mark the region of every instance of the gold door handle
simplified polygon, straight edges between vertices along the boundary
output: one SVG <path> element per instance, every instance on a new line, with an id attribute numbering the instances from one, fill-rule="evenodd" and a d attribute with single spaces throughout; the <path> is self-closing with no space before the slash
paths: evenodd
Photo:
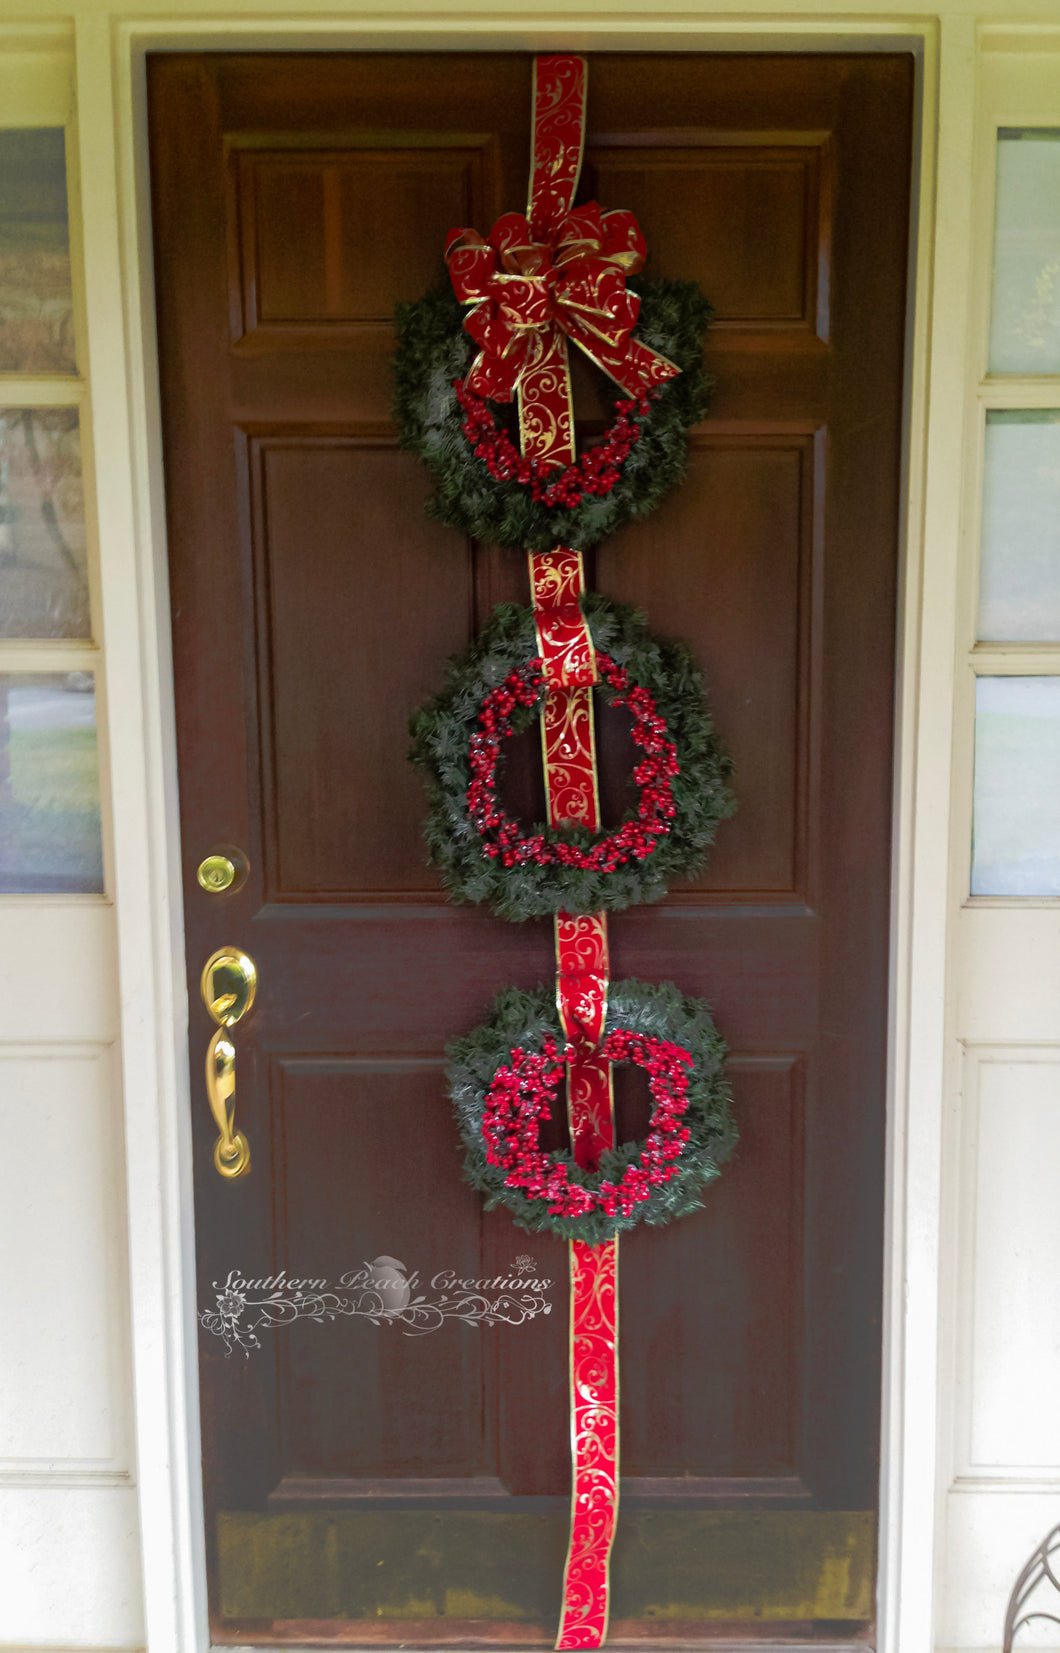
<path id="1" fill-rule="evenodd" d="M 208 1046 L 205 1068 L 208 1100 L 220 1133 L 214 1148 L 215 1167 L 222 1177 L 234 1179 L 250 1169 L 250 1150 L 245 1134 L 235 1130 L 235 1048 L 226 1034 L 251 1008 L 256 993 L 257 975 L 256 967 L 248 955 L 233 947 L 223 947 L 210 956 L 202 972 L 201 990 L 204 1003 L 218 1027 Z"/>

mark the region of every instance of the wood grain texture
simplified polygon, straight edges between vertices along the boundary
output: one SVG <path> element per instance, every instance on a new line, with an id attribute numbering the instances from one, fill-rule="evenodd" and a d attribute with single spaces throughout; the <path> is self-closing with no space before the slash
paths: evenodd
<path id="1" fill-rule="evenodd" d="M 531 59 L 523 55 L 175 56 L 149 59 L 151 146 L 194 1075 L 210 1032 L 197 992 L 202 960 L 223 941 L 247 947 L 261 971 L 257 1006 L 237 1032 L 240 1120 L 255 1154 L 251 1176 L 228 1187 L 212 1171 L 213 1124 L 197 1089 L 193 1117 L 201 1305 L 229 1269 L 330 1274 L 386 1253 L 420 1270 L 506 1271 L 520 1252 L 559 1284 L 556 1311 L 519 1327 L 449 1327 L 418 1341 L 367 1323 L 290 1327 L 244 1363 L 202 1338 L 203 1446 L 216 1641 L 450 1644 L 538 1640 L 557 1592 L 569 1477 L 563 1246 L 484 1214 L 464 1185 L 441 1074 L 445 1042 L 480 1021 L 499 988 L 550 979 L 552 933 L 446 905 L 419 838 L 423 798 L 404 760 L 404 721 L 499 600 L 527 601 L 523 560 L 435 528 L 421 515 L 427 482 L 397 447 L 390 419 L 390 307 L 441 275 L 441 220 L 489 225 L 526 201 Z M 703 875 L 661 905 L 617 916 L 611 928 L 613 974 L 671 981 L 708 1001 L 730 1046 L 741 1149 L 700 1216 L 622 1240 L 623 1496 L 630 1515 L 614 1559 L 624 1636 L 722 1638 L 762 1607 L 778 1640 L 823 1617 L 833 1638 L 869 1634 L 877 1467 L 894 627 L 912 68 L 908 56 L 659 56 L 593 56 L 583 197 L 638 211 L 650 244 L 649 272 L 698 279 L 719 307 L 707 357 L 720 382 L 711 419 L 693 434 L 688 482 L 653 516 L 598 548 L 588 576 L 607 596 L 643 606 L 657 632 L 688 638 L 702 664 L 740 801 Z M 438 1497 L 469 1526 L 472 1569 L 456 1526 L 432 1564 L 385 1588 L 366 1574 L 400 1555 Z M 207 897 L 193 878 L 199 859 L 220 842 L 244 848 L 252 875 L 236 895 Z M 631 757 L 621 717 L 599 728 L 604 812 L 622 809 Z M 529 739 L 512 743 L 506 796 L 523 815 L 541 810 L 539 763 Z M 583 438 L 601 427 L 601 387 L 575 362 L 575 405 Z M 628 1138 L 643 1131 L 645 1096 L 620 1074 L 618 1128 Z M 751 1513 L 766 1526 L 711 1526 L 708 1517 Z M 513 1618 L 512 1555 L 526 1576 Z"/>

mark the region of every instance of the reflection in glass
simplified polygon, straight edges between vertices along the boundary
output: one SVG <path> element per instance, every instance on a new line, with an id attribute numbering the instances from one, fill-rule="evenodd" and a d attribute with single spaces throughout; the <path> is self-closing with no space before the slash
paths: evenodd
<path id="1" fill-rule="evenodd" d="M 997 151 L 994 261 L 989 366 L 991 372 L 1052 373 L 1060 371 L 1060 132 L 1041 129 L 1001 129 Z"/>
<path id="2" fill-rule="evenodd" d="M 1060 677 L 981 677 L 977 679 L 976 708 L 972 895 L 1060 896 Z"/>
<path id="3" fill-rule="evenodd" d="M 71 373 L 75 368 L 64 136 L 62 128 L 0 130 L 0 372 Z"/>
<path id="4" fill-rule="evenodd" d="M 86 540 L 78 416 L 75 409 L 0 409 L 0 637 L 86 637 L 91 633 L 86 565 Z"/>
<path id="5" fill-rule="evenodd" d="M 1052 410 L 988 411 L 985 436 L 978 637 L 985 641 L 1060 641 L 1060 411 Z"/>
<path id="6" fill-rule="evenodd" d="M 103 889 L 99 775 L 96 732 L 94 681 L 91 673 L 75 672 L 32 675 L 0 674 L 0 893 L 98 893 Z"/>

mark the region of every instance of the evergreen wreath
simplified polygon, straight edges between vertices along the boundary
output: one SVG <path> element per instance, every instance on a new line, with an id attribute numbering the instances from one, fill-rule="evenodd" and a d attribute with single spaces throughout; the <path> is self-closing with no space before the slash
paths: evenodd
<path id="1" fill-rule="evenodd" d="M 726 1048 L 704 1004 L 684 997 L 672 983 L 655 985 L 629 980 L 610 984 L 603 1051 L 615 1063 L 634 1063 L 648 1070 L 654 1108 L 646 1141 L 605 1150 L 595 1170 L 577 1165 L 569 1152 L 544 1153 L 538 1142 L 539 1127 L 561 1085 L 564 1066 L 563 1041 L 553 987 L 505 990 L 495 1001 L 488 1021 L 449 1046 L 448 1085 L 465 1147 L 465 1179 L 485 1196 L 486 1210 L 506 1205 L 518 1227 L 597 1245 L 643 1221 L 657 1227 L 702 1207 L 702 1190 L 719 1175 L 737 1140 L 730 1112 L 731 1091 L 723 1072 Z"/>
<path id="2" fill-rule="evenodd" d="M 513 405 L 484 401 L 465 392 L 462 381 L 477 349 L 464 328 L 465 311 L 448 284 L 396 309 L 395 320 L 399 343 L 394 362 L 396 385 L 394 413 L 402 445 L 423 459 L 437 487 L 427 504 L 428 514 L 479 541 L 543 553 L 558 544 L 585 550 L 633 518 L 649 514 L 685 475 L 688 430 L 706 416 L 715 382 L 703 367 L 702 340 L 713 311 L 695 282 L 647 281 L 634 277 L 626 285 L 642 299 L 635 336 L 670 359 L 682 371 L 655 392 L 631 399 L 613 385 L 613 423 L 600 449 L 588 448 L 576 465 L 547 474 L 519 456 Z"/>
<path id="3" fill-rule="evenodd" d="M 632 741 L 647 754 L 634 770 L 633 781 L 641 788 L 637 819 L 626 819 L 616 831 L 597 835 L 590 849 L 560 838 L 547 841 L 542 831 L 523 836 L 516 821 L 504 814 L 496 792 L 502 739 L 512 733 L 515 708 L 537 710 L 548 687 L 539 657 L 510 672 L 499 687 L 489 692 L 481 704 L 478 729 L 470 739 L 471 782 L 467 791 L 468 807 L 487 856 L 499 859 L 506 869 L 531 861 L 540 866 L 560 866 L 609 872 L 633 860 L 642 861 L 655 850 L 659 837 L 669 834 L 675 812 L 671 782 L 679 772 L 676 750 L 650 693 L 641 685 L 631 685 L 628 673 L 604 653 L 594 656 L 600 680 L 611 690 L 611 704 L 629 706 L 633 715 Z"/>
<path id="4" fill-rule="evenodd" d="M 449 665 L 445 689 L 410 719 L 411 758 L 428 776 L 429 806 L 425 829 L 430 854 L 455 902 L 488 902 L 501 917 L 517 921 L 554 914 L 614 911 L 663 898 L 669 880 L 697 873 L 721 819 L 732 813 L 735 804 L 726 784 L 732 768 L 714 733 L 698 667 L 685 645 L 654 639 L 637 611 L 590 593 L 583 606 L 602 675 L 598 690 L 634 711 L 633 734 L 646 754 L 633 773 L 641 805 L 613 832 L 595 833 L 582 826 L 536 827 L 525 837 L 498 807 L 495 790 L 502 737 L 526 729 L 539 714 L 545 694 L 531 609 L 500 604 L 476 641 Z"/>

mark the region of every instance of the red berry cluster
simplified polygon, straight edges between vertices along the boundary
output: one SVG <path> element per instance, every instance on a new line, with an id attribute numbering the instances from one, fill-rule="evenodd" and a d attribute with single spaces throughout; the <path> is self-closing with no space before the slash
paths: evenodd
<path id="1" fill-rule="evenodd" d="M 550 842 L 541 834 L 522 837 L 517 823 L 502 812 L 497 799 L 496 780 L 502 741 L 511 733 L 511 717 L 517 705 L 532 709 L 543 697 L 545 681 L 539 656 L 510 672 L 501 685 L 484 697 L 478 719 L 479 728 L 470 738 L 471 781 L 466 794 L 471 819 L 484 840 L 484 852 L 508 868 L 525 863 L 609 872 L 631 860 L 644 861 L 670 829 L 675 812 L 671 782 L 680 772 L 675 747 L 650 692 L 638 685 L 631 685 L 628 672 L 600 652 L 595 656 L 599 677 L 612 691 L 612 705 L 627 705 L 633 716 L 632 740 L 646 755 L 633 771 L 633 781 L 641 789 L 637 818 L 623 823 L 615 831 L 600 838 L 587 850 L 562 841 Z"/>
<path id="2" fill-rule="evenodd" d="M 547 1037 L 539 1055 L 518 1047 L 512 1051 L 510 1064 L 496 1071 L 486 1097 L 482 1128 L 489 1163 L 504 1170 L 506 1186 L 523 1189 L 532 1198 L 547 1201 L 549 1214 L 570 1219 L 596 1210 L 625 1218 L 677 1173 L 681 1152 L 691 1133 L 681 1122 L 688 1105 L 688 1073 L 694 1062 L 689 1052 L 673 1042 L 624 1030 L 613 1031 L 604 1041 L 601 1054 L 612 1062 L 630 1062 L 646 1070 L 654 1106 L 643 1150 L 617 1182 L 603 1180 L 595 1188 L 569 1180 L 570 1161 L 548 1154 L 539 1146 L 540 1123 L 548 1118 L 564 1067 L 554 1039 Z"/>
<path id="3" fill-rule="evenodd" d="M 615 404 L 617 418 L 607 432 L 602 443 L 586 450 L 578 461 L 561 469 L 543 459 L 524 457 L 496 421 L 484 399 L 467 390 L 462 379 L 452 384 L 465 415 L 463 432 L 477 456 L 483 459 L 495 481 L 512 480 L 530 488 L 533 499 L 550 508 L 559 505 L 573 510 L 585 495 L 606 495 L 617 485 L 623 464 L 642 433 L 636 418 L 646 418 L 660 386 Z"/>

